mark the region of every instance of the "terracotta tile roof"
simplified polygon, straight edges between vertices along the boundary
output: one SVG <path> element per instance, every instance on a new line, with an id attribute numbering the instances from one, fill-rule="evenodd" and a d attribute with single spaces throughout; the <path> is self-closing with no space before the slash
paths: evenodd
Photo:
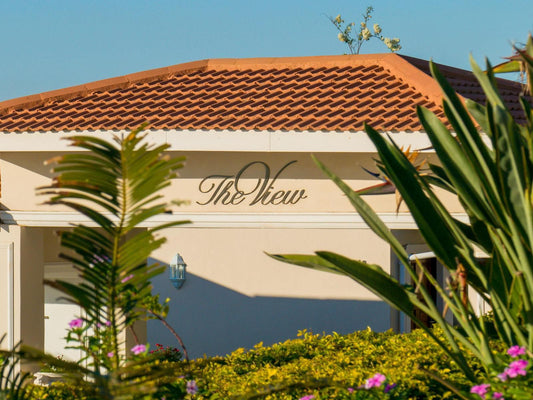
<path id="1" fill-rule="evenodd" d="M 450 84 L 462 97 L 467 98 L 479 103 L 484 104 L 487 99 L 473 74 L 464 70 L 438 64 L 439 68 Z M 519 101 L 519 96 L 522 92 L 524 88 L 522 85 L 516 82 L 504 79 L 497 79 L 498 88 L 503 100 L 516 120 L 521 123 L 525 123 L 526 119 Z M 406 56 L 401 57 L 430 76 L 429 63 L 426 61 Z M 526 96 L 531 104 L 531 96 Z"/>
<path id="2" fill-rule="evenodd" d="M 147 71 L 11 100 L 0 102 L 0 131 L 130 130 L 147 121 L 150 129 L 173 130 L 233 130 L 360 131 L 366 121 L 379 130 L 396 131 L 422 131 L 414 106 L 423 105 L 442 117 L 440 89 L 428 74 L 427 61 L 391 54 L 372 55 L 303 57 L 296 58 L 217 59 L 200 61 Z M 482 92 L 470 72 L 443 66 L 442 70 L 460 94 L 477 101 L 483 101 Z M 517 96 L 521 89 L 519 84 L 502 80 L 512 111 L 519 115 Z"/>

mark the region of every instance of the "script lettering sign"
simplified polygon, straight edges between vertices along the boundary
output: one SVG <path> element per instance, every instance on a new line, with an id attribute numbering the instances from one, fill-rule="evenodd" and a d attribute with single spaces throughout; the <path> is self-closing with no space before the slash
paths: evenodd
<path id="1" fill-rule="evenodd" d="M 226 205 L 237 205 L 246 202 L 251 206 L 260 204 L 265 205 L 289 205 L 298 203 L 301 200 L 306 198 L 305 189 L 279 189 L 276 185 L 278 179 L 283 172 L 291 165 L 298 161 L 294 160 L 284 165 L 271 179 L 271 169 L 265 162 L 259 161 L 250 162 L 243 167 L 234 175 L 211 175 L 204 178 L 200 183 L 198 188 L 200 192 L 209 196 L 204 202 L 196 201 L 200 205 L 215 205 L 219 204 Z M 256 178 L 245 178 L 246 174 L 250 174 L 255 171 L 257 177 L 257 170 L 260 175 Z"/>

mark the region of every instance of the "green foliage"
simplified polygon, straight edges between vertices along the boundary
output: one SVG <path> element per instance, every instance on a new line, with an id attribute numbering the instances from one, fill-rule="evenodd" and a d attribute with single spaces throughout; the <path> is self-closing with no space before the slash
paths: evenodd
<path id="1" fill-rule="evenodd" d="M 8 351 L 4 350 L 0 350 L 0 400 L 25 400 L 30 398 L 31 390 L 25 386 L 30 377 L 29 373 L 19 372 L 17 369 L 19 366 L 20 359 L 18 353 L 18 345 L 15 349 Z M 7 335 L 4 334 L 0 339 L 0 346 Z"/>
<path id="2" fill-rule="evenodd" d="M 442 374 L 446 379 L 465 389 L 469 387 L 468 382 L 451 360 L 425 333 L 419 330 L 408 334 L 399 335 L 392 332 L 376 333 L 368 329 L 347 335 L 317 335 L 304 330 L 299 333 L 299 338 L 267 347 L 260 343 L 250 350 L 239 349 L 225 357 L 198 359 L 190 363 L 165 361 L 161 364 L 168 370 L 177 371 L 172 376 L 162 377 L 157 383 L 158 389 L 150 396 L 138 395 L 139 399 L 172 399 L 192 398 L 186 392 L 186 385 L 189 380 L 196 379 L 200 390 L 193 398 L 200 399 L 272 399 L 296 400 L 306 395 L 314 395 L 316 400 L 335 399 L 351 400 L 369 398 L 390 399 L 443 399 L 454 398 L 453 393 L 429 378 L 422 369 Z M 74 386 L 62 383 L 53 383 L 49 388 L 35 388 L 33 399 L 91 399 L 94 394 L 90 386 Z M 382 387 L 369 390 L 357 389 L 377 372 L 384 374 L 396 387 L 386 395 Z M 479 368 L 475 360 L 471 360 L 473 368 Z M 443 333 L 436 330 L 435 335 L 439 336 Z"/>
<path id="3" fill-rule="evenodd" d="M 372 230 L 388 243 L 411 277 L 412 285 L 403 286 L 376 265 L 369 265 L 328 252 L 319 252 L 311 256 L 273 256 L 280 260 L 302 266 L 344 273 L 364 285 L 411 318 L 431 336 L 473 382 L 477 379 L 460 347 L 465 347 L 481 362 L 488 376 L 503 367 L 503 362 L 490 345 L 490 330 L 484 319 L 477 318 L 470 302 L 463 294 L 467 285 L 491 306 L 497 336 L 506 346 L 519 345 L 533 352 L 533 114 L 527 99 L 520 99 L 528 121 L 524 126 L 515 122 L 499 94 L 489 65 L 485 74 L 472 60 L 473 71 L 488 99 L 485 106 L 466 100 L 466 107 L 434 65 L 430 65 L 431 71 L 444 93 L 443 106 L 450 129 L 427 109 L 419 108 L 418 114 L 441 164 L 430 165 L 433 175 L 422 175 L 393 141 L 366 125 L 366 131 L 379 153 L 381 172 L 393 183 L 407 205 L 423 237 L 438 259 L 450 272 L 453 279 L 443 287 L 439 286 L 434 277 L 420 265 L 412 265 L 404 248 L 366 202 L 334 173 L 316 159 L 316 163 L 339 187 Z M 468 225 L 456 220 L 436 195 L 435 186 L 456 195 L 469 219 Z M 447 322 L 424 286 L 420 284 L 422 279 L 415 267 L 420 268 L 441 299 L 455 316 L 458 327 Z M 441 326 L 444 337 L 438 337 L 418 320 L 414 312 L 415 308 L 422 310 Z M 533 71 L 533 46 L 529 46 L 523 61 L 529 70 Z M 476 247 L 490 256 L 488 263 L 482 263 L 473 255 Z"/>
<path id="4" fill-rule="evenodd" d="M 335 27 L 339 31 L 338 36 L 338 40 L 346 44 L 348 47 L 350 54 L 359 54 L 363 44 L 373 38 L 377 39 L 384 43 L 387 48 L 392 52 L 398 52 L 401 48 L 400 39 L 396 38 L 388 38 L 381 35 L 382 29 L 377 23 L 372 26 L 372 30 L 368 27 L 369 21 L 372 17 L 373 7 L 369 6 L 363 16 L 363 22 L 360 23 L 360 27 L 357 33 L 354 33 L 354 28 L 356 24 L 353 22 L 345 24 L 345 23 L 340 14 L 335 17 L 328 17 L 330 21 Z"/>
<path id="5" fill-rule="evenodd" d="M 515 54 L 509 58 L 506 62 L 496 65 L 493 69 L 495 73 L 510 73 L 519 72 L 526 81 L 526 86 L 530 95 L 533 88 L 533 75 L 530 73 L 533 66 L 533 39 L 530 34 L 525 45 L 521 48 L 514 46 Z"/>
<path id="6" fill-rule="evenodd" d="M 421 368 L 435 372 L 439 371 L 448 379 L 461 386 L 467 383 L 460 371 L 437 345 L 429 339 L 427 334 L 419 330 L 409 334 L 398 335 L 391 332 L 377 333 L 368 329 L 348 335 L 319 335 L 304 331 L 299 333 L 300 338 L 265 347 L 260 343 L 248 352 L 241 348 L 224 358 L 212 359 L 203 370 L 203 381 L 204 393 L 199 399 L 215 398 L 220 399 L 241 398 L 296 399 L 312 393 L 316 399 L 355 399 L 355 394 L 348 393 L 348 388 L 356 389 L 377 372 L 382 373 L 399 386 L 395 388 L 395 396 L 403 396 L 407 398 L 439 399 L 452 397 L 450 392 L 430 379 L 422 372 Z"/>
<path id="7" fill-rule="evenodd" d="M 168 346 L 164 346 L 156 342 L 155 349 L 150 351 L 150 354 L 153 354 L 157 356 L 161 359 L 167 361 L 174 362 L 179 361 L 183 358 L 181 353 L 178 348 Z"/>
<path id="8" fill-rule="evenodd" d="M 169 185 L 183 164 L 184 157 L 171 158 L 163 154 L 169 145 L 152 146 L 146 143 L 141 127 L 111 143 L 96 136 L 77 136 L 67 138 L 72 144 L 85 152 L 68 154 L 49 160 L 56 165 L 52 171 L 57 174 L 50 186 L 39 188 L 38 194 L 51 196 L 47 204 L 66 206 L 88 217 L 93 226 L 77 225 L 71 230 L 60 232 L 61 245 L 68 250 L 60 256 L 73 263 L 83 282 L 77 285 L 62 281 L 45 282 L 66 294 L 69 299 L 83 308 L 84 316 L 71 321 L 67 339 L 69 346 L 82 350 L 87 367 L 55 359 L 32 349 L 24 349 L 23 357 L 41 361 L 69 372 L 68 378 L 80 384 L 85 379 L 95 382 L 91 387 L 100 399 L 125 398 L 157 390 L 157 383 L 165 376 L 174 376 L 160 360 L 158 355 L 126 357 L 121 340 L 127 328 L 133 332 L 133 323 L 147 317 L 145 312 L 156 313 L 159 320 L 168 312 L 167 302 L 159 305 L 158 296 L 152 296 L 150 279 L 165 269 L 160 265 L 147 265 L 148 256 L 165 242 L 165 238 L 158 236 L 158 230 L 188 222 L 177 221 L 145 228 L 139 228 L 149 219 L 167 212 L 168 206 L 160 192 Z M 146 353 L 144 345 L 140 345 L 136 353 Z"/>
<path id="9" fill-rule="evenodd" d="M 92 399 L 94 394 L 89 385 L 75 385 L 63 382 L 55 382 L 48 386 L 40 386 L 32 385 L 32 400 L 35 399 L 43 400 L 47 399 L 52 400 L 87 400 Z"/>
<path id="10" fill-rule="evenodd" d="M 484 383 L 475 386 L 471 388 L 471 393 L 475 393 L 482 397 L 488 394 L 490 398 L 499 399 L 497 398 L 528 400 L 533 398 L 533 377 L 531 373 L 533 361 L 533 355 L 526 352 L 525 348 L 518 346 L 514 346 L 507 350 L 507 354 L 501 354 L 500 357 L 505 363 L 505 368 L 499 371 L 493 371 L 492 376 L 485 377 Z"/>
<path id="11" fill-rule="evenodd" d="M 187 398 L 186 384 L 188 380 L 185 376 L 190 376 L 191 366 L 185 362 L 169 362 L 156 357 L 140 357 L 127 367 L 123 367 L 115 373 L 109 374 L 106 378 L 116 380 L 113 386 L 109 385 L 109 393 L 105 392 L 106 387 L 101 384 L 89 382 L 84 380 L 73 380 L 66 374 L 64 382 L 54 382 L 48 386 L 30 385 L 26 388 L 31 389 L 31 396 L 27 400 L 54 399 L 99 400 L 108 398 L 141 400 L 160 399 L 175 400 Z"/>
<path id="12" fill-rule="evenodd" d="M 152 146 L 142 143 L 143 137 L 139 128 L 114 144 L 93 136 L 70 137 L 71 145 L 90 151 L 82 154 L 68 154 L 52 160 L 57 164 L 53 171 L 59 174 L 50 186 L 38 189 L 40 194 L 53 195 L 47 203 L 55 205 L 65 205 L 87 216 L 100 230 L 80 224 L 71 231 L 61 232 L 61 245 L 75 253 L 61 254 L 63 258 L 72 262 L 84 281 L 79 286 L 60 281 L 47 283 L 61 290 L 84 309 L 86 324 L 95 327 L 109 325 L 112 339 L 111 348 L 103 350 L 115 353 L 111 359 L 112 367 L 117 369 L 121 364 L 118 334 L 141 317 L 140 307 L 151 295 L 150 279 L 163 270 L 159 265 L 147 266 L 146 261 L 151 252 L 161 246 L 165 239 L 156 236 L 156 232 L 164 228 L 187 222 L 179 221 L 146 229 L 135 229 L 149 218 L 167 212 L 167 203 L 161 202 L 162 196 L 159 192 L 170 184 L 170 179 L 177 176 L 176 170 L 182 167 L 183 158 L 168 159 L 161 154 L 169 145 Z M 90 353 L 97 370 L 102 358 Z"/>
<path id="13" fill-rule="evenodd" d="M 40 368 L 39 372 L 48 372 L 59 373 L 64 372 L 61 368 L 56 365 L 46 363 Z M 62 355 L 58 355 L 56 358 L 60 361 L 65 361 L 63 356 Z"/>

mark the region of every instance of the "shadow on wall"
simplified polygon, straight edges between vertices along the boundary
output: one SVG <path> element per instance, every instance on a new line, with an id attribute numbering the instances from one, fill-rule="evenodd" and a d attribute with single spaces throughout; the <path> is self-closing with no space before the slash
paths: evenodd
<path id="1" fill-rule="evenodd" d="M 370 327 L 376 331 L 384 331 L 390 327 L 390 311 L 387 304 L 380 301 L 336 300 L 278 297 L 250 297 L 189 273 L 183 287 L 179 290 L 175 289 L 170 282 L 166 272 L 153 279 L 154 292 L 160 294 L 161 299 L 171 298 L 168 321 L 183 339 L 191 358 L 197 358 L 203 356 L 225 355 L 240 347 L 250 348 L 259 342 L 269 345 L 296 337 L 298 330 L 307 329 L 315 333 L 330 333 L 334 331 L 343 334 Z M 180 347 L 175 339 L 160 322 L 152 320 L 148 322 L 148 341 L 153 349 L 158 342 L 164 345 Z"/>

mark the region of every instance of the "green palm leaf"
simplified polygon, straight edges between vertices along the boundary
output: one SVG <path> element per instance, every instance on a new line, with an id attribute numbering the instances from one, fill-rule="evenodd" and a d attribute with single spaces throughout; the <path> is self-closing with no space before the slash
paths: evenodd
<path id="1" fill-rule="evenodd" d="M 68 154 L 50 160 L 55 164 L 54 171 L 57 175 L 49 186 L 38 188 L 38 194 L 50 196 L 47 204 L 66 206 L 86 216 L 95 224 L 96 228 L 80 225 L 61 233 L 61 245 L 72 251 L 61 256 L 72 263 L 83 280 L 82 284 L 76 285 L 61 281 L 47 282 L 64 293 L 72 301 L 80 305 L 85 310 L 87 323 L 95 326 L 110 321 L 114 339 L 113 348 L 113 368 L 120 368 L 118 333 L 140 318 L 142 305 L 147 303 L 143 297 L 151 296 L 151 279 L 165 268 L 158 265 L 147 265 L 148 256 L 166 241 L 157 234 L 159 230 L 189 222 L 185 221 L 175 221 L 148 228 L 140 227 L 149 219 L 168 212 L 168 206 L 160 192 L 169 185 L 183 166 L 184 157 L 173 158 L 163 155 L 169 145 L 154 146 L 147 144 L 141 127 L 122 138 L 116 138 L 113 143 L 94 136 L 76 136 L 68 138 L 72 145 L 89 152 L 78 154 Z"/>

